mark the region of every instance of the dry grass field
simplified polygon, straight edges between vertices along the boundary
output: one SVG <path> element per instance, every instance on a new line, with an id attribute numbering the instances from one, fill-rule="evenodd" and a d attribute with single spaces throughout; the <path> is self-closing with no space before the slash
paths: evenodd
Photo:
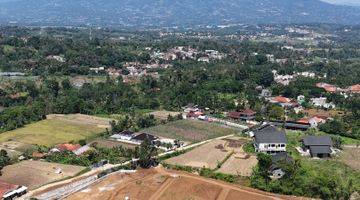
<path id="1" fill-rule="evenodd" d="M 228 128 L 218 124 L 206 122 L 195 120 L 180 120 L 163 125 L 161 125 L 142 130 L 142 132 L 150 133 L 156 135 L 167 138 L 178 139 L 183 141 L 192 142 L 197 142 L 209 139 L 218 137 L 238 133 L 234 129 Z"/>
<path id="2" fill-rule="evenodd" d="M 102 148 L 112 148 L 122 146 L 125 148 L 133 149 L 138 145 L 126 143 L 118 141 L 103 139 L 97 139 L 93 141 L 89 144 L 95 144 L 96 142 L 96 146 Z"/>
<path id="3" fill-rule="evenodd" d="M 215 169 L 218 165 L 220 163 L 232 152 L 218 147 L 223 146 L 227 143 L 226 142 L 225 140 L 214 140 L 214 141 L 207 143 L 181 155 L 165 160 L 166 163 L 174 165 L 178 165 L 194 167 L 200 168 L 204 167 L 212 169 Z"/>
<path id="4" fill-rule="evenodd" d="M 182 113 L 178 112 L 175 112 L 163 110 L 159 110 L 161 111 L 154 111 L 149 113 L 150 115 L 154 115 L 155 118 L 161 120 L 167 120 L 167 119 L 169 115 L 173 117 L 174 117 Z"/>
<path id="5" fill-rule="evenodd" d="M 360 147 L 356 148 L 345 147 L 342 152 L 340 156 L 340 161 L 344 163 L 350 167 L 356 170 L 360 170 Z"/>
<path id="6" fill-rule="evenodd" d="M 93 200 L 103 199 L 112 200 L 123 200 L 126 196 L 131 200 L 235 200 L 244 199 L 248 200 L 293 199 L 302 199 L 300 198 L 272 194 L 249 188 L 233 185 L 219 181 L 203 178 L 195 175 L 177 171 L 168 171 L 161 168 L 155 168 L 157 169 L 141 170 L 132 174 L 123 174 L 117 173 L 113 174 L 83 190 L 69 196 L 65 199 L 72 200 L 84 200 L 82 199 Z"/>
<path id="7" fill-rule="evenodd" d="M 76 166 L 59 164 L 40 161 L 33 161 L 27 160 L 29 161 L 22 161 L 13 165 L 6 166 L 2 170 L 2 175 L 0 176 L 0 180 L 13 184 L 26 186 L 32 189 L 36 188 L 49 183 L 69 177 L 74 176 L 86 168 L 84 167 Z M 60 169 L 61 169 L 61 173 L 55 173 Z"/>
<path id="8" fill-rule="evenodd" d="M 79 115 L 70 115 L 66 116 L 56 115 L 51 115 L 48 119 L 40 121 L 12 131 L 5 132 L 0 135 L 0 143 L 11 141 L 14 141 L 26 144 L 36 144 L 48 146 L 52 146 L 56 144 L 73 141 L 77 141 L 82 139 L 86 139 L 96 137 L 97 135 L 105 130 L 106 119 L 98 118 L 100 119 L 95 118 L 91 116 Z"/>
<path id="9" fill-rule="evenodd" d="M 96 126 L 100 128 L 109 128 L 111 127 L 109 123 L 113 120 L 111 119 L 105 118 L 88 115 L 80 114 L 71 114 L 67 115 L 57 114 L 50 114 L 52 115 L 47 115 L 47 119 L 52 119 L 59 120 L 71 123 L 75 123 L 79 124 L 92 126 Z"/>
<path id="10" fill-rule="evenodd" d="M 221 172 L 221 173 L 234 175 L 247 176 L 251 176 L 252 170 L 252 168 L 256 166 L 258 162 L 256 156 L 252 156 L 243 158 L 237 157 L 234 155 L 233 155 L 225 162 L 217 172 Z"/>

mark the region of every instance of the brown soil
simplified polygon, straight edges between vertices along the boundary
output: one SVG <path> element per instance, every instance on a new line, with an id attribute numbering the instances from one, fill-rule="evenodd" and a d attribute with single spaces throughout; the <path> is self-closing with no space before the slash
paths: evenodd
<path id="1" fill-rule="evenodd" d="M 240 158 L 235 155 L 232 155 L 221 167 L 218 171 L 219 172 L 227 174 L 237 175 L 244 176 L 250 176 L 252 172 L 252 168 L 256 166 L 258 162 L 256 156 L 250 156 L 249 158 L 243 157 L 245 158 Z"/>
<path id="2" fill-rule="evenodd" d="M 101 199 L 114 200 L 123 199 L 128 196 L 131 200 L 213 200 L 233 200 L 244 199 L 248 200 L 273 199 L 301 199 L 296 197 L 277 195 L 253 189 L 230 184 L 215 180 L 203 178 L 192 174 L 176 171 L 169 171 L 159 167 L 160 168 L 145 170 L 141 170 L 133 174 L 114 174 L 95 184 L 87 188 L 68 197 L 67 199 L 74 200 L 96 200 Z"/>
<path id="3" fill-rule="evenodd" d="M 2 171 L 2 175 L 0 176 L 0 180 L 13 184 L 19 185 L 23 185 L 33 189 L 46 184 L 52 182 L 76 175 L 76 174 L 85 169 L 85 167 L 58 164 L 39 161 L 32 161 L 24 161 L 17 163 L 13 165 L 6 166 Z M 61 169 L 61 174 L 55 173 L 57 169 Z"/>
<path id="4" fill-rule="evenodd" d="M 215 184 L 206 183 L 206 182 L 199 180 L 195 180 L 191 178 L 184 177 L 180 177 L 175 180 L 167 190 L 163 193 L 159 199 L 160 200 L 166 200 L 170 199 L 175 200 L 192 199 L 197 200 L 215 200 L 218 196 L 222 190 L 222 187 Z"/>
<path id="5" fill-rule="evenodd" d="M 217 167 L 217 164 L 222 162 L 231 151 L 227 151 L 223 149 L 219 148 L 219 145 L 225 146 L 226 142 L 227 141 L 221 140 L 215 140 L 213 141 L 208 143 L 194 149 L 184 154 L 166 160 L 167 163 L 172 164 L 201 168 L 204 167 L 213 169 Z"/>

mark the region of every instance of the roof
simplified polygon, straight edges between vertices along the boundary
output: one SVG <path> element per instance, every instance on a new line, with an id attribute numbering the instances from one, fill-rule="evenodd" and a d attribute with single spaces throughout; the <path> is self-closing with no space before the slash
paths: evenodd
<path id="1" fill-rule="evenodd" d="M 303 142 L 305 146 L 332 146 L 332 141 L 330 137 L 331 136 L 307 136 L 303 138 Z"/>
<path id="2" fill-rule="evenodd" d="M 46 155 L 44 153 L 38 152 L 33 152 L 32 155 L 33 158 L 42 158 Z"/>
<path id="3" fill-rule="evenodd" d="M 271 125 L 270 125 L 254 132 L 255 138 L 255 142 L 258 143 L 287 143 L 286 135 L 284 131 L 281 131 L 279 130 L 275 127 Z"/>
<path id="4" fill-rule="evenodd" d="M 60 144 L 55 147 L 61 151 L 66 151 L 64 150 L 70 151 L 74 151 L 80 148 L 82 146 L 78 144 Z"/>
<path id="5" fill-rule="evenodd" d="M 78 149 L 72 152 L 76 155 L 81 155 L 90 150 L 92 148 L 90 146 L 86 145 L 84 146 L 83 146 Z"/>
<path id="6" fill-rule="evenodd" d="M 236 119 L 240 118 L 240 112 L 232 111 L 234 112 L 229 112 L 228 115 L 228 117 L 232 118 L 236 118 Z"/>
<path id="7" fill-rule="evenodd" d="M 250 109 L 247 109 L 240 111 L 240 114 L 247 115 L 255 115 L 256 113 L 256 112 Z"/>
<path id="8" fill-rule="evenodd" d="M 270 124 L 277 126 L 283 127 L 281 126 L 283 126 L 287 129 L 302 129 L 306 130 L 311 127 L 309 123 L 302 123 L 290 121 L 286 121 L 285 123 L 282 121 L 271 121 Z"/>
<path id="9" fill-rule="evenodd" d="M 309 119 L 303 118 L 301 119 L 300 119 L 296 122 L 298 123 L 305 124 L 309 124 Z"/>
<path id="10" fill-rule="evenodd" d="M 0 181 L 0 198 L 1 198 L 7 193 L 18 188 L 18 185 L 14 185 L 6 182 Z"/>
<path id="11" fill-rule="evenodd" d="M 273 102 L 274 101 L 281 103 L 289 103 L 292 101 L 290 99 L 282 96 L 277 96 L 273 98 Z"/>
<path id="12" fill-rule="evenodd" d="M 331 152 L 330 146 L 310 146 L 310 150 L 312 154 L 330 154 Z"/>
<path id="13" fill-rule="evenodd" d="M 355 93 L 359 93 L 360 91 L 360 84 L 356 84 L 358 85 L 349 86 L 351 87 L 349 88 L 351 92 Z"/>
<path id="14" fill-rule="evenodd" d="M 126 135 L 130 136 L 134 134 L 134 132 L 126 130 L 127 131 L 123 131 L 118 134 L 122 135 Z M 117 134 L 116 133 L 116 135 L 117 135 Z"/>
<path id="15" fill-rule="evenodd" d="M 141 133 L 132 138 L 135 140 L 144 141 L 147 139 L 151 140 L 149 141 L 153 141 L 159 138 L 155 136 L 150 134 L 145 133 Z"/>

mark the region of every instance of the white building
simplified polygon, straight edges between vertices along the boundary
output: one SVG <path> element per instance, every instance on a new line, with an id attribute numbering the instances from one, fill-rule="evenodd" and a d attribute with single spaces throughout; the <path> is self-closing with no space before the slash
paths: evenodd
<path id="1" fill-rule="evenodd" d="M 256 152 L 261 152 L 271 154 L 275 154 L 281 152 L 285 152 L 286 150 L 287 140 L 285 132 L 279 130 L 275 127 L 270 125 L 265 125 L 265 126 L 255 131 L 254 132 L 255 141 L 254 145 Z"/>

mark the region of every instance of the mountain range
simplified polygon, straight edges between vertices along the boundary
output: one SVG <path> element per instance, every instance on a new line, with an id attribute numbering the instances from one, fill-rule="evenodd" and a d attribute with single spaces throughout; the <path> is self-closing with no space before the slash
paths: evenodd
<path id="1" fill-rule="evenodd" d="M 249 24 L 290 23 L 325 23 L 348 24 L 360 24 L 360 7 L 330 4 L 319 0 L 0 0 L 0 24 L 36 25 L 67 26 L 91 25 L 108 26 L 176 26 L 199 25 L 213 25 L 241 23 Z"/>

